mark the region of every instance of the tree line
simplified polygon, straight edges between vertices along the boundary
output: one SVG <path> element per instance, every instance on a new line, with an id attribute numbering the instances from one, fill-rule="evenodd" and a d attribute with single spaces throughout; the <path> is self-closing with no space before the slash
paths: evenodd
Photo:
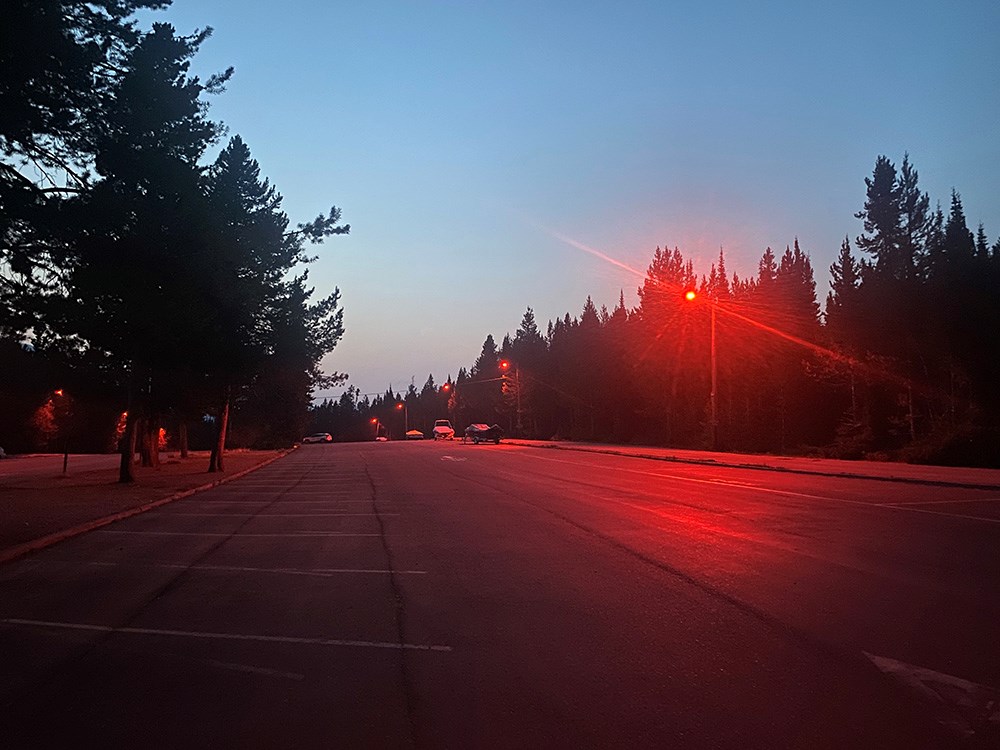
<path id="1" fill-rule="evenodd" d="M 995 341 L 1000 322 L 1000 239 L 990 244 L 983 226 L 969 230 L 960 195 L 953 190 L 947 212 L 920 189 L 917 171 L 906 154 L 898 167 L 884 155 L 877 159 L 858 214 L 864 231 L 853 240 L 846 236 L 830 270 L 831 282 L 821 311 L 811 259 L 796 240 L 779 255 L 767 247 L 752 278 L 727 273 L 724 252 L 701 276 L 679 249 L 656 248 L 638 292 L 638 306 L 628 310 L 622 294 L 612 310 L 587 299 L 580 314 L 549 321 L 543 332 L 528 307 L 517 331 L 499 342 L 489 334 L 476 361 L 438 387 L 432 375 L 420 390 L 380 394 L 372 400 L 352 389 L 313 408 L 312 425 L 346 439 L 372 438 L 376 419 L 400 436 L 403 420 L 396 404 L 405 403 L 410 425 L 426 432 L 436 418 L 450 418 L 459 429 L 470 422 L 499 422 L 508 433 L 528 437 L 640 443 L 753 452 L 794 452 L 845 458 L 880 458 L 973 465 L 1000 465 L 1000 355 Z"/>
<path id="2" fill-rule="evenodd" d="M 233 68 L 202 79 L 190 72 L 191 63 L 212 29 L 182 35 L 166 22 L 140 28 L 134 14 L 168 6 L 159 0 L 100 0 L 88 3 L 38 0 L 8 7 L 0 35 L 0 354 L 6 373 L 0 398 L 7 448 L 31 448 L 27 423 L 55 402 L 79 449 L 119 437 L 122 482 L 133 480 L 133 457 L 138 449 L 145 464 L 157 463 L 159 431 L 168 424 L 186 453 L 188 428 L 212 432 L 210 470 L 222 470 L 231 410 L 240 413 L 241 443 L 262 446 L 291 444 L 304 430 L 313 387 L 339 382 L 342 375 L 323 376 L 318 364 L 344 334 L 338 290 L 317 299 L 308 281 L 306 244 L 349 231 L 336 208 L 294 228 L 282 208 L 282 196 L 261 172 L 246 143 L 209 117 L 208 97 L 223 93 Z"/>

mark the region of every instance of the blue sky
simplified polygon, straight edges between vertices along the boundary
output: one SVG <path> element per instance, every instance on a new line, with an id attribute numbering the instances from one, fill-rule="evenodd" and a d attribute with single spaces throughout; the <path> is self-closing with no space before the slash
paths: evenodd
<path id="1" fill-rule="evenodd" d="M 514 333 L 528 305 L 541 323 L 581 310 L 587 296 L 612 308 L 622 289 L 631 307 L 641 278 L 578 248 L 587 246 L 644 272 L 657 246 L 677 246 L 705 274 L 723 246 L 729 271 L 752 276 L 765 246 L 781 251 L 796 238 L 813 260 L 821 302 L 841 240 L 859 235 L 864 183 L 880 153 L 899 163 L 907 150 L 926 192 L 947 209 L 952 186 L 960 191 L 972 230 L 982 221 L 992 244 L 1000 234 L 1000 6 L 993 0 L 956 2 L 674 2 L 369 1 L 363 2 L 177 0 L 157 16 L 185 32 L 209 25 L 216 29 L 194 64 L 202 76 L 231 65 L 237 70 L 225 94 L 212 99 L 212 115 L 246 140 L 265 173 L 280 190 L 293 223 L 339 205 L 352 234 L 327 240 L 309 274 L 320 294 L 341 287 L 347 334 L 324 366 L 347 373 L 362 393 L 421 386 L 431 372 L 439 383 L 476 359 L 486 334 Z"/>

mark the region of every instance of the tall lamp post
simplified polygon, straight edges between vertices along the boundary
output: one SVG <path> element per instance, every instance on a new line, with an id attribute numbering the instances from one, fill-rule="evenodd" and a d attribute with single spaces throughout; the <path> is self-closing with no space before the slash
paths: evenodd
<path id="1" fill-rule="evenodd" d="M 523 433 L 521 401 L 519 382 L 519 369 L 517 365 L 514 365 L 514 383 L 516 402 L 516 413 L 517 419 L 516 426 L 519 436 Z M 511 368 L 511 363 L 506 360 L 501 360 L 500 367 L 504 374 L 503 378 L 507 377 L 506 373 Z"/>
<path id="2" fill-rule="evenodd" d="M 66 431 L 66 424 L 68 412 L 68 398 L 65 394 L 64 390 L 60 388 L 54 391 L 53 394 L 58 400 L 56 408 L 56 425 L 63 449 L 63 458 L 62 473 L 67 475 L 68 461 L 68 437 Z"/>
<path id="3" fill-rule="evenodd" d="M 409 432 L 408 421 L 408 405 L 404 402 L 399 402 L 396 406 L 397 410 L 404 410 L 404 440 L 406 436 L 405 433 Z"/>
<path id="4" fill-rule="evenodd" d="M 710 418 L 711 444 L 712 450 L 717 450 L 718 440 L 717 395 L 717 365 L 716 342 L 716 321 L 717 299 L 711 294 L 709 297 L 710 307 L 710 358 L 711 376 L 710 399 Z M 697 297 L 695 290 L 690 290 L 685 293 L 685 300 L 694 301 Z"/>

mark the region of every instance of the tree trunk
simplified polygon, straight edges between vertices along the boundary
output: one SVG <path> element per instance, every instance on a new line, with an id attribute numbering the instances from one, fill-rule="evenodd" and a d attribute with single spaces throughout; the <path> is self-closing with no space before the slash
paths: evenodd
<path id="1" fill-rule="evenodd" d="M 179 423 L 178 428 L 178 438 L 180 457 L 183 459 L 188 457 L 188 429 L 186 421 L 182 419 Z"/>
<path id="2" fill-rule="evenodd" d="M 912 384 L 908 383 L 907 390 L 907 400 L 908 410 L 907 417 L 911 443 L 916 441 L 916 432 L 914 404 Z"/>
<path id="3" fill-rule="evenodd" d="M 224 452 L 228 423 L 230 404 L 230 389 L 227 385 L 224 392 L 224 400 L 219 414 L 217 438 L 213 447 L 210 460 L 209 472 L 220 472 L 224 471 Z"/>
<path id="4" fill-rule="evenodd" d="M 157 421 L 155 417 L 147 417 L 141 421 L 141 441 L 139 445 L 139 452 L 142 458 L 142 465 L 153 467 L 160 465 L 160 450 L 159 429 L 157 425 Z"/>
<path id="5" fill-rule="evenodd" d="M 147 423 L 148 441 L 150 450 L 149 457 L 151 467 L 159 468 L 160 464 L 159 458 L 160 448 L 160 419 L 157 414 L 148 418 Z"/>
<path id="6" fill-rule="evenodd" d="M 137 429 L 137 420 L 130 411 L 126 419 L 126 428 L 120 446 L 120 464 L 119 483 L 133 483 L 135 480 L 134 465 L 134 456 L 136 447 Z"/>

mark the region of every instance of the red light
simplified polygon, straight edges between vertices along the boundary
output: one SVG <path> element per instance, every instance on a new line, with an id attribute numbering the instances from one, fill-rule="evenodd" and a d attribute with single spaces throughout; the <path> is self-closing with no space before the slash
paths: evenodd
<path id="1" fill-rule="evenodd" d="M 692 290 L 690 290 L 685 293 L 685 299 L 689 301 L 693 301 L 697 296 L 696 292 Z"/>
<path id="2" fill-rule="evenodd" d="M 501 369 L 505 370 L 509 369 L 510 365 L 510 363 L 504 360 L 499 363 L 501 368 Z"/>

